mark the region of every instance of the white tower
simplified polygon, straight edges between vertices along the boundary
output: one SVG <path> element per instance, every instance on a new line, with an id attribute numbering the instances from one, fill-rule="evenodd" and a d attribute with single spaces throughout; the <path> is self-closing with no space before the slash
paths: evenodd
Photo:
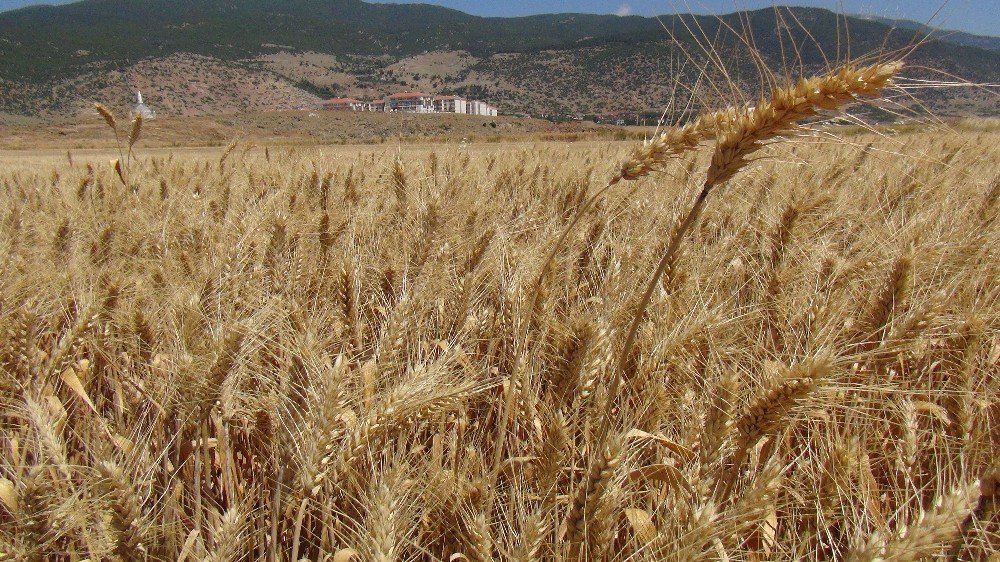
<path id="1" fill-rule="evenodd" d="M 133 110 L 133 114 L 140 115 L 145 119 L 150 119 L 155 117 L 155 113 L 147 106 L 144 103 L 142 98 L 141 91 L 137 91 L 137 103 Z"/>

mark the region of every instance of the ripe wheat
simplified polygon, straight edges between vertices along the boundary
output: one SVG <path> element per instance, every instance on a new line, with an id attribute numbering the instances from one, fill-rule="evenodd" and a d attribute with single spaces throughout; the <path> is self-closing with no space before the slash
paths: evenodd
<path id="1" fill-rule="evenodd" d="M 140 135 L 156 125 L 135 120 L 116 168 L 80 152 L 33 172 L 11 164 L 0 175 L 0 557 L 31 560 L 618 560 L 989 559 L 1000 553 L 996 455 L 1000 409 L 1000 303 L 996 171 L 1000 133 L 966 128 L 933 136 L 898 128 L 894 134 L 804 128 L 802 119 L 880 94 L 900 67 L 881 64 L 841 69 L 795 83 L 752 107 L 716 112 L 662 133 L 637 150 L 628 143 L 368 150 L 230 146 L 197 154 L 146 154 Z M 117 135 L 115 115 L 97 109 Z M 768 158 L 794 148 L 796 159 Z"/>

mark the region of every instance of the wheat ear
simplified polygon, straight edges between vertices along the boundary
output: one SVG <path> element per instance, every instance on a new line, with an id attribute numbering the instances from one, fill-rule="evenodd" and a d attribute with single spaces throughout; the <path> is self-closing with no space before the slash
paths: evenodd
<path id="1" fill-rule="evenodd" d="M 117 121 L 115 116 L 112 111 L 101 103 L 95 103 L 95 109 L 101 116 L 105 120 L 109 127 L 116 131 L 117 131 Z"/>
<path id="2" fill-rule="evenodd" d="M 970 485 L 962 487 L 950 493 L 940 496 L 935 500 L 933 509 L 929 511 L 922 511 L 912 525 L 904 525 L 894 536 L 886 538 L 877 533 L 869 538 L 866 544 L 850 552 L 846 559 L 852 562 L 868 562 L 881 561 L 908 562 L 941 555 L 942 546 L 959 536 L 961 522 L 973 511 L 981 492 L 979 482 L 975 482 Z"/>
<path id="3" fill-rule="evenodd" d="M 102 483 L 107 495 L 111 514 L 111 527 L 114 532 L 114 553 L 124 560 L 139 560 L 148 554 L 145 537 L 146 525 L 138 499 L 138 492 L 118 465 L 111 461 L 102 461 L 97 467 L 103 479 Z"/>
<path id="4" fill-rule="evenodd" d="M 110 162 L 125 187 L 129 185 L 126 179 L 126 172 L 122 168 L 122 160 L 125 160 L 125 154 L 122 145 L 117 124 L 117 120 L 113 112 L 101 103 L 95 103 L 95 109 L 105 121 L 114 133 L 119 155 L 119 158 Z M 131 143 L 129 149 L 129 158 L 131 158 Z"/>
<path id="5" fill-rule="evenodd" d="M 613 440 L 599 455 L 596 461 L 592 463 L 585 479 L 573 497 L 566 518 L 566 540 L 577 549 L 584 547 L 589 543 L 587 539 L 603 536 L 610 517 L 606 512 L 610 506 L 608 494 L 613 486 L 616 472 L 622 461 L 622 443 Z"/>
<path id="6" fill-rule="evenodd" d="M 657 284 L 672 261 L 686 233 L 697 220 L 712 189 L 729 179 L 748 162 L 747 157 L 764 146 L 766 141 L 795 128 L 800 120 L 822 111 L 833 111 L 861 97 L 876 97 L 891 83 L 891 79 L 902 67 L 901 61 L 859 68 L 848 65 L 826 75 L 803 80 L 794 86 L 773 91 L 772 100 L 738 111 L 732 110 L 728 116 L 713 119 L 718 128 L 716 148 L 703 188 L 673 236 L 637 307 L 620 355 L 616 373 L 610 380 L 606 403 L 599 419 L 597 442 L 599 446 L 606 437 L 610 426 L 610 415 L 622 376 L 626 369 L 639 327 Z"/>
<path id="7" fill-rule="evenodd" d="M 712 113 L 701 116 L 689 123 L 679 127 L 672 127 L 660 133 L 634 150 L 630 157 L 621 165 L 618 174 L 609 182 L 612 186 L 622 180 L 636 180 L 662 168 L 667 161 L 697 147 L 700 142 L 710 139 L 715 133 L 726 114 L 722 113 Z"/>
<path id="8" fill-rule="evenodd" d="M 816 115 L 821 111 L 836 111 L 845 105 L 862 97 L 878 97 L 902 67 L 902 63 L 900 61 L 857 68 L 850 64 L 828 74 L 801 80 L 795 86 L 774 90 L 770 101 L 761 101 L 757 106 L 730 113 L 719 132 L 717 144 L 705 185 L 719 185 L 732 177 L 748 162 L 747 157 L 764 146 L 766 141 L 793 130 L 801 120 Z"/>
<path id="9" fill-rule="evenodd" d="M 140 139 L 142 131 L 143 122 L 143 118 L 141 114 L 137 113 L 134 117 L 132 122 L 128 140 L 130 151 L 136 142 Z"/>
<path id="10" fill-rule="evenodd" d="M 728 473 L 716 483 L 720 501 L 726 500 L 732 492 L 743 463 L 754 446 L 763 438 L 777 433 L 785 426 L 792 409 L 810 395 L 817 387 L 819 381 L 826 376 L 831 367 L 831 361 L 823 356 L 799 364 L 789 368 L 782 378 L 751 402 L 734 424 L 738 435 L 736 448 L 732 456 Z"/>
<path id="11" fill-rule="evenodd" d="M 780 430 L 792 408 L 815 389 L 818 382 L 829 372 L 830 364 L 829 359 L 819 358 L 800 364 L 789 369 L 782 380 L 753 401 L 735 423 L 739 436 L 739 447 L 745 450 L 754 446 L 759 440 Z"/>

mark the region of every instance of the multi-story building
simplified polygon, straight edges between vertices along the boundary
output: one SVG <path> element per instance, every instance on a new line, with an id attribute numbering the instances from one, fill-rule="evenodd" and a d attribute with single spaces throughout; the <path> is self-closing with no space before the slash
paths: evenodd
<path id="1" fill-rule="evenodd" d="M 322 102 L 322 109 L 383 112 L 445 113 L 467 114 L 485 116 L 496 116 L 498 113 L 496 108 L 484 102 L 476 100 L 467 100 L 459 96 L 447 95 L 434 96 L 419 92 L 400 92 L 372 102 L 366 102 L 351 98 L 336 98 L 328 100 Z"/>
<path id="2" fill-rule="evenodd" d="M 434 96 L 434 105 L 435 111 L 445 113 L 466 113 L 466 109 L 468 102 L 463 98 L 456 96 Z"/>
<path id="3" fill-rule="evenodd" d="M 403 92 L 388 96 L 385 100 L 385 111 L 397 111 L 421 113 L 431 113 L 435 111 L 434 102 L 434 96 L 418 92 Z"/>
<path id="4" fill-rule="evenodd" d="M 496 116 L 498 113 L 496 108 L 484 102 L 476 100 L 472 100 L 467 103 L 466 108 L 466 114 L 485 116 Z"/>

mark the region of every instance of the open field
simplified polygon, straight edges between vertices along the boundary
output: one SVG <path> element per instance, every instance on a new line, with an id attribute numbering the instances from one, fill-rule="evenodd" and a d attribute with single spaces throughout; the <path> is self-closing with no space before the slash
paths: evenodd
<path id="1" fill-rule="evenodd" d="M 635 142 L 525 142 L 383 146 L 251 146 L 179 149 L 139 147 L 118 175 L 108 162 L 117 151 L 44 146 L 35 152 L 0 152 L 0 558 L 164 560 L 840 560 L 994 559 L 1000 552 L 1000 282 L 1000 127 L 984 126 L 877 134 L 845 130 L 801 131 L 754 154 L 754 161 L 722 178 L 688 231 L 681 226 L 700 189 L 721 173 L 710 143 L 695 144 L 654 174 L 616 183 L 590 206 L 588 199 L 622 171 Z M 168 145 L 154 120 L 142 134 Z M 644 289 L 660 263 L 663 272 L 644 303 Z"/>
<path id="2" fill-rule="evenodd" d="M 238 150 L 247 163 L 266 159 L 268 154 L 282 154 L 290 150 L 320 162 L 345 159 L 354 161 L 362 154 L 386 156 L 392 154 L 399 154 L 401 158 L 424 157 L 430 152 L 471 154 L 502 155 L 517 151 L 532 151 L 560 146 L 586 150 L 605 148 L 623 151 L 635 146 L 635 141 L 606 141 L 590 140 L 563 142 L 536 140 L 518 140 L 514 137 L 509 140 L 498 142 L 463 142 L 455 139 L 421 143 L 413 139 L 381 145 L 356 144 L 316 145 L 271 145 L 263 147 L 254 143 L 236 143 L 234 150 Z M 67 164 L 71 160 L 74 165 L 107 166 L 110 161 L 119 157 L 119 152 L 113 148 L 94 148 L 70 150 L 50 148 L 27 150 L 0 150 L 0 163 L 7 171 L 36 172 L 41 168 L 56 167 Z M 141 153 L 144 158 L 206 162 L 219 159 L 228 146 L 193 146 L 181 148 L 142 148 Z"/>
<path id="3" fill-rule="evenodd" d="M 641 133 L 628 132 L 616 127 L 577 122 L 558 124 L 536 119 L 445 114 L 367 113 L 316 110 L 301 111 L 162 117 L 150 122 L 142 144 L 147 147 L 177 147 L 224 146 L 234 139 L 265 145 L 377 144 L 398 142 L 417 143 L 459 141 L 507 141 L 521 138 L 559 140 L 566 138 L 643 138 Z M 85 149 L 114 146 L 114 139 L 109 135 L 103 120 L 95 113 L 84 119 L 41 119 L 0 116 L 0 150 Z"/>

